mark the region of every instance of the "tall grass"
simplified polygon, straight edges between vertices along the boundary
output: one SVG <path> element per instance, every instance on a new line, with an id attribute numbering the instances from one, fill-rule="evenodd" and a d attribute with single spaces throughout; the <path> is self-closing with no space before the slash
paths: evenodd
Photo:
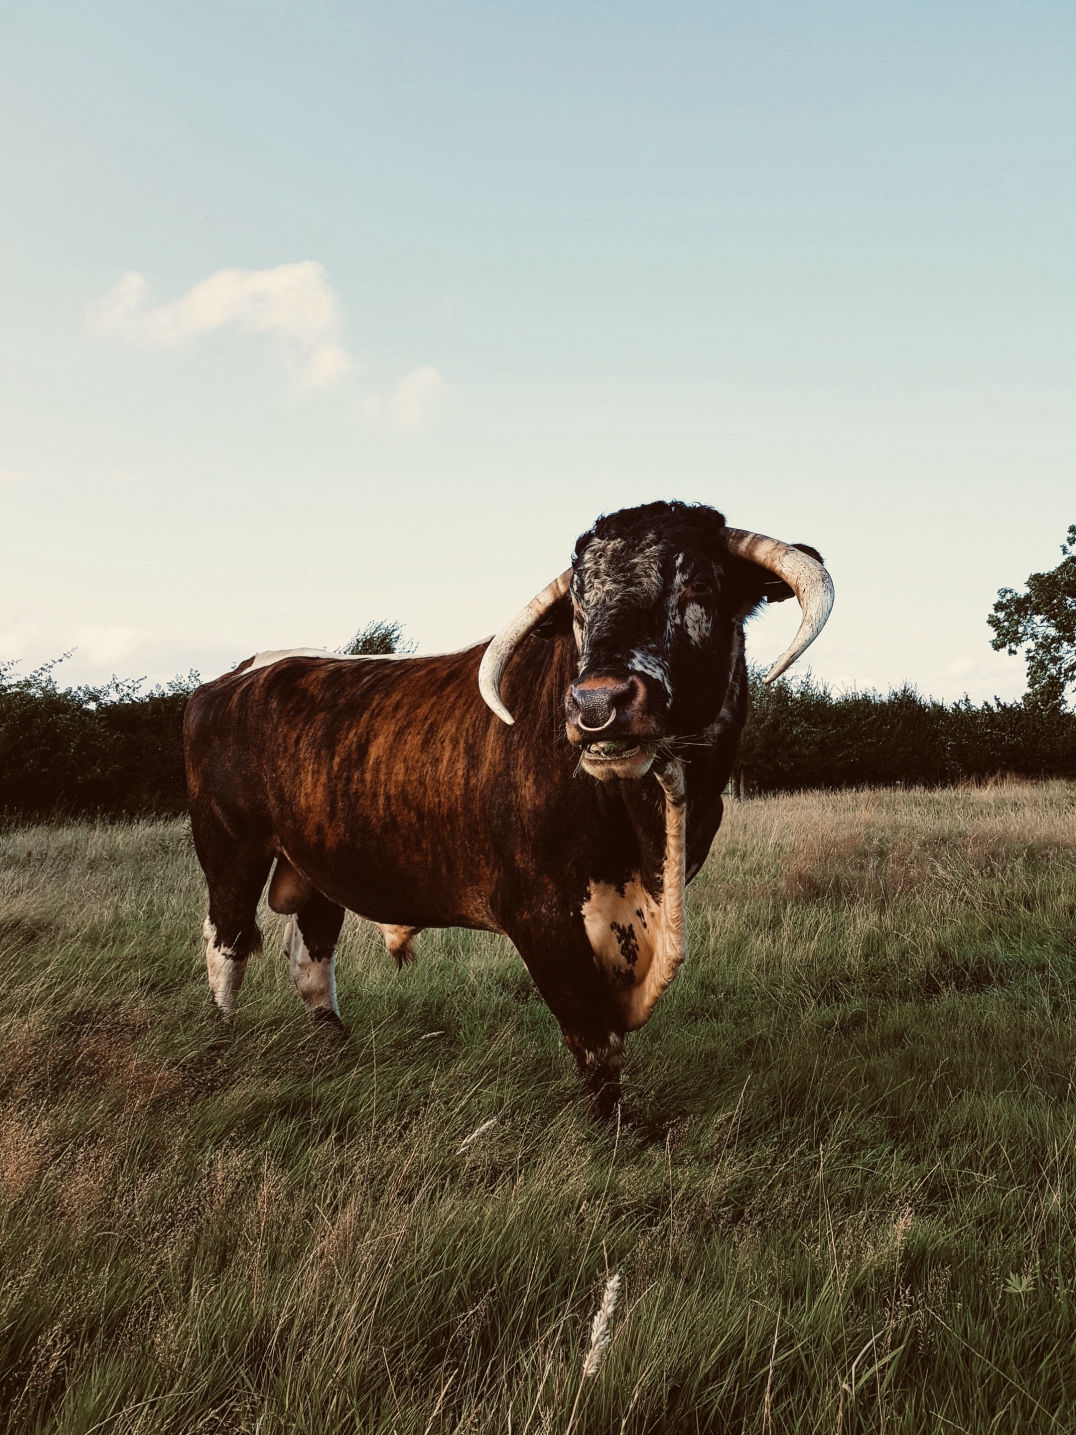
<path id="1" fill-rule="evenodd" d="M 338 977 L 350 1041 L 334 1046 L 310 1031 L 288 980 L 276 919 L 266 920 L 266 955 L 251 964 L 233 1031 L 222 1031 L 209 1008 L 199 941 L 204 889 L 181 822 L 12 828 L 0 835 L 0 949 L 6 981 L 0 1020 L 0 1418 L 8 1430 L 76 1435 L 496 1432 L 896 1432 L 1076 1430 L 1076 787 L 1051 784 L 926 792 L 807 794 L 734 806 L 690 898 L 690 959 L 648 1027 L 629 1041 L 624 1119 L 607 1130 L 590 1125 L 554 1024 L 515 954 L 497 939 L 456 932 L 425 934 L 418 966 L 399 974 L 364 924 L 348 921 Z M 584 1376 L 594 1320 L 619 1274 L 597 1374 Z"/>

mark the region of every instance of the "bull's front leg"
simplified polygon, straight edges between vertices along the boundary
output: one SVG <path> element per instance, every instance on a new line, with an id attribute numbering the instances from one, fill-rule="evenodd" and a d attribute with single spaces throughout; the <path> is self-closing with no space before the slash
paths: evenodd
<path id="1" fill-rule="evenodd" d="M 625 1024 L 613 996 L 597 965 L 580 917 L 566 916 L 562 922 L 522 919 L 517 912 L 508 933 L 523 958 L 541 994 L 560 1025 L 567 1048 L 574 1056 L 587 1096 L 590 1113 L 595 1119 L 608 1120 L 615 1112 L 621 1097 L 621 1076 L 625 1039 Z"/>
<path id="2" fill-rule="evenodd" d="M 574 1056 L 587 1093 L 590 1113 L 595 1119 L 606 1120 L 614 1115 L 621 1098 L 621 1075 L 625 1038 L 622 1032 L 610 1031 L 605 1033 L 583 1032 L 562 1027 L 565 1044 Z"/>

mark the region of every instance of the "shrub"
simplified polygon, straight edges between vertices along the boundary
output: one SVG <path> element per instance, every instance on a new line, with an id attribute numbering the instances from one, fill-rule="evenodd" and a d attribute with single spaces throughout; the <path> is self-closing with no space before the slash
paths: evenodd
<path id="1" fill-rule="evenodd" d="M 186 796 L 182 756 L 182 715 L 188 696 L 200 680 L 196 672 L 142 692 L 142 680 L 113 680 L 102 686 L 58 687 L 53 672 L 60 659 L 19 678 L 12 663 L 0 663 L 0 811 L 22 815 L 175 813 L 186 809 Z"/>

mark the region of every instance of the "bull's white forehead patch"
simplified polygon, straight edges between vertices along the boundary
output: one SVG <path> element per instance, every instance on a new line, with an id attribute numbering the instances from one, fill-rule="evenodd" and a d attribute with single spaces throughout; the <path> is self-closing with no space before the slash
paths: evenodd
<path id="1" fill-rule="evenodd" d="M 637 539 L 612 538 L 591 540 L 581 556 L 573 582 L 575 606 L 574 630 L 582 669 L 591 661 L 593 643 L 600 641 L 610 622 L 614 623 L 624 604 L 643 609 L 661 604 L 664 586 L 660 545 L 654 538 L 641 542 Z M 663 666 L 658 673 L 659 660 L 653 656 L 639 670 L 654 677 L 667 688 L 668 681 Z"/>
<path id="2" fill-rule="evenodd" d="M 592 650 L 609 636 L 626 605 L 652 610 L 664 629 L 657 642 L 645 641 L 630 654 L 627 667 L 658 682 L 670 694 L 669 658 L 682 632 L 694 647 L 704 648 L 713 636 L 713 618 L 707 604 L 691 598 L 691 585 L 700 572 L 700 556 L 691 552 L 664 553 L 656 534 L 643 539 L 593 539 L 579 559 L 573 582 L 574 629 L 582 671 L 592 659 Z M 716 587 L 716 577 L 704 563 L 702 576 Z M 636 626 L 636 642 L 641 634 Z"/>
<path id="3" fill-rule="evenodd" d="M 599 603 L 610 596 L 628 591 L 643 601 L 655 601 L 660 597 L 663 585 L 660 561 L 660 549 L 657 543 L 643 543 L 618 538 L 592 540 L 583 553 L 580 564 L 584 595 L 587 602 Z"/>

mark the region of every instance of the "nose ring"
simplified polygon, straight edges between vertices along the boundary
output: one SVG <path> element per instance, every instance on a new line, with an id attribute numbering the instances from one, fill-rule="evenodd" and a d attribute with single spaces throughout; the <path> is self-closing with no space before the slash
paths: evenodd
<path id="1" fill-rule="evenodd" d="M 602 724 L 594 726 L 586 724 L 582 719 L 581 714 L 577 721 L 577 725 L 582 731 L 589 732 L 599 732 L 604 730 L 611 726 L 615 720 L 617 715 L 615 707 L 611 711 L 609 717 Z"/>

